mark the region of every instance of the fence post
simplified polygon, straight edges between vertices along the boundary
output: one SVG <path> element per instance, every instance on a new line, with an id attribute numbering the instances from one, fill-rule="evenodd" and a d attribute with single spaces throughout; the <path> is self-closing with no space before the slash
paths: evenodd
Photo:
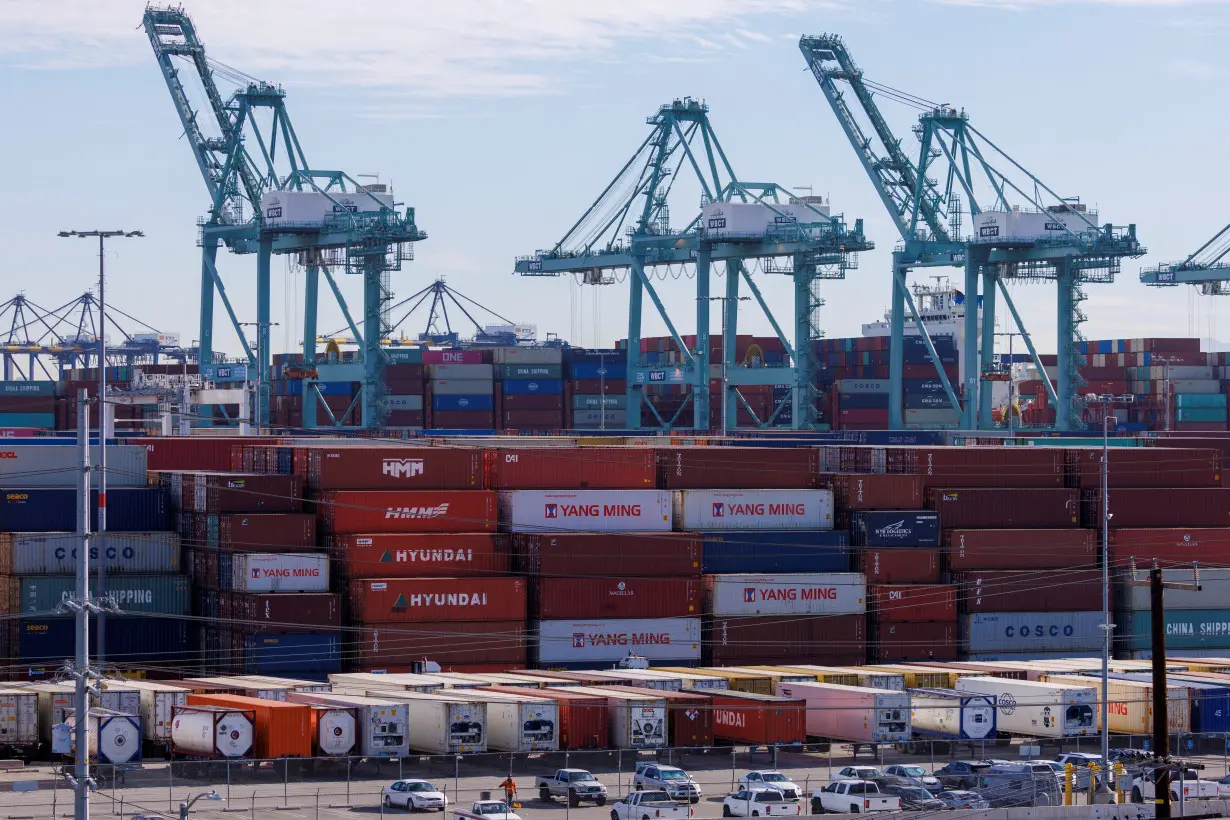
<path id="1" fill-rule="evenodd" d="M 731 748 L 731 777 L 730 781 L 731 785 L 731 791 L 734 792 L 734 787 L 737 767 L 736 750 L 733 745 Z"/>
<path id="2" fill-rule="evenodd" d="M 351 802 L 350 792 L 351 784 L 351 776 L 352 758 L 348 757 L 346 763 L 346 802 L 349 806 Z"/>
<path id="3" fill-rule="evenodd" d="M 250 813 L 250 820 L 255 820 L 255 804 L 256 794 L 254 790 L 251 796 Z"/>
<path id="4" fill-rule="evenodd" d="M 320 803 L 319 805 L 320 791 L 318 787 L 315 797 L 315 820 L 319 820 L 319 811 Z"/>
<path id="5" fill-rule="evenodd" d="M 455 796 L 455 803 L 460 804 L 459 775 L 459 771 L 461 756 L 462 755 L 458 754 L 454 756 L 455 762 L 454 792 Z"/>
<path id="6" fill-rule="evenodd" d="M 230 810 L 231 790 L 231 766 L 232 762 L 229 758 L 225 763 L 226 767 L 226 774 L 227 778 L 226 787 L 226 808 Z"/>
<path id="7" fill-rule="evenodd" d="M 168 760 L 167 766 L 168 776 L 168 811 L 174 811 L 172 794 L 173 788 L 173 761 Z"/>
<path id="8" fill-rule="evenodd" d="M 288 805 L 288 791 L 289 769 L 289 758 L 284 758 L 284 806 Z"/>
<path id="9" fill-rule="evenodd" d="M 619 794 L 615 796 L 616 801 L 623 796 L 624 791 L 622 784 L 622 748 L 617 749 L 617 784 Z"/>

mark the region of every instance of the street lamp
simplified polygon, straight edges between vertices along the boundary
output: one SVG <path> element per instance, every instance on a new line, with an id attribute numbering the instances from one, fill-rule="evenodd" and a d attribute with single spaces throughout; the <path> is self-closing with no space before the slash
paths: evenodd
<path id="1" fill-rule="evenodd" d="M 209 792 L 198 794 L 187 801 L 181 802 L 179 806 L 179 820 L 187 820 L 189 811 L 194 804 L 202 799 L 217 801 L 224 799 L 214 789 Z"/>
<path id="2" fill-rule="evenodd" d="M 143 231 L 104 231 L 100 230 L 80 231 L 59 231 L 58 236 L 62 238 L 97 238 L 99 249 L 99 331 L 97 360 L 99 369 L 97 398 L 99 443 L 98 468 L 98 502 L 96 534 L 98 539 L 98 554 L 105 557 L 107 472 L 105 419 L 106 411 L 106 348 L 105 335 L 106 329 L 105 272 L 105 241 L 109 238 L 145 238 Z M 104 616 L 100 612 L 97 641 L 97 654 L 101 665 L 105 660 L 106 648 Z M 100 592 L 105 589 L 105 558 L 99 562 L 98 583 Z"/>

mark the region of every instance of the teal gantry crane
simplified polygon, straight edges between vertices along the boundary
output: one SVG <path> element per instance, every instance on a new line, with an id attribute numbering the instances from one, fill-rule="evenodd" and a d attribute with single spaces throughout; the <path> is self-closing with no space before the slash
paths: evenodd
<path id="1" fill-rule="evenodd" d="M 1078 369 L 1087 362 L 1080 350 L 1083 284 L 1112 282 L 1124 258 L 1144 255 L 1134 227 L 1097 226 L 1097 214 L 1075 200 L 1061 197 L 972 125 L 966 113 L 866 79 L 838 35 L 802 36 L 800 50 L 900 234 L 901 244 L 894 250 L 891 310 L 890 427 L 904 427 L 902 410 L 905 313 L 907 308 L 942 381 L 951 407 L 959 411 L 964 429 L 985 429 L 993 426 L 989 378 L 994 376 L 994 340 L 997 297 L 1001 296 L 1040 373 L 1046 373 L 1005 283 L 1052 280 L 1057 282 L 1057 378 L 1043 380 L 1056 414 L 1056 429 L 1068 430 L 1079 415 L 1074 408 L 1082 381 Z M 948 380 L 905 282 L 912 267 L 963 266 L 966 301 L 962 346 L 964 404 Z M 875 102 L 878 97 L 905 104 L 921 111 L 913 131 L 921 146 L 915 160 L 908 155 Z M 962 206 L 968 205 L 970 235 L 962 236 Z M 980 328 L 978 299 L 981 278 L 982 316 Z"/>
<path id="2" fill-rule="evenodd" d="M 303 327 L 305 373 L 313 373 L 316 354 L 319 275 L 323 273 L 354 336 L 362 339 L 361 354 L 364 368 L 361 392 L 363 428 L 378 427 L 384 414 L 381 373 L 385 359 L 380 343 L 385 323 L 384 309 L 392 298 L 389 275 L 413 256 L 413 243 L 427 238 L 416 226 L 413 207 L 401 212 L 383 186 L 363 186 L 341 171 L 310 169 L 286 110 L 284 90 L 209 59 L 190 18 L 181 8 L 147 8 L 142 21 L 210 196 L 209 214 L 200 221 L 199 245 L 202 249 L 200 328 L 200 358 L 204 374 L 213 361 L 214 294 L 221 300 L 256 377 L 261 418 L 268 418 L 270 343 L 270 267 L 273 254 L 291 254 L 306 270 Z M 216 260 L 220 243 L 236 254 L 256 253 L 256 351 L 249 345 L 217 271 Z M 363 334 L 359 331 L 333 275 L 333 269 L 363 276 Z M 320 406 L 334 424 L 337 420 L 325 404 L 311 375 L 303 381 L 303 426 L 314 427 Z M 195 109 L 180 71 L 195 73 L 208 104 L 202 110 Z M 228 99 L 218 90 L 218 77 L 239 86 Z"/>
<path id="3" fill-rule="evenodd" d="M 875 247 L 863 236 L 862 219 L 851 228 L 819 202 L 793 196 L 777 183 L 744 182 L 736 176 L 709 122 L 707 105 L 686 97 L 664 105 L 647 121 L 650 133 L 599 196 L 553 247 L 516 260 L 515 271 L 524 276 L 575 276 L 583 285 L 611 285 L 625 275 L 629 288 L 627 371 L 627 424 L 630 429 L 640 429 L 645 387 L 653 385 L 690 385 L 690 396 L 671 417 L 665 419 L 651 402 L 646 404 L 661 428 L 688 427 L 681 419 L 690 400 L 695 429 L 708 429 L 710 364 L 725 364 L 726 427 L 733 430 L 740 404 L 764 427 L 774 423 L 788 399 L 779 400 L 767 418 L 759 419 L 738 390 L 739 386 L 790 383 L 794 428 L 806 428 L 814 422 L 814 342 L 819 336 L 820 281 L 841 278 L 857 263 L 857 252 Z M 786 368 L 738 368 L 735 341 L 741 285 L 745 285 L 787 351 L 792 365 Z M 654 286 L 654 275 L 670 271 L 695 274 L 696 292 L 694 344 L 687 344 Z M 640 350 L 642 317 L 646 294 L 685 359 L 677 366 L 649 366 Z M 787 334 L 769 308 L 753 276 L 753 266 L 764 273 L 791 275 L 794 286 L 794 325 Z M 687 212 L 699 211 L 681 229 L 670 226 L 672 191 L 683 176 L 700 189 L 700 201 L 686 204 Z M 723 301 L 723 362 L 710 362 L 710 299 Z M 713 264 L 725 263 L 725 296 L 710 296 Z"/>
<path id="4" fill-rule="evenodd" d="M 1182 261 L 1166 263 L 1140 271 L 1140 282 L 1155 287 L 1172 287 L 1184 284 L 1196 286 L 1205 295 L 1230 295 L 1230 261 L 1226 261 L 1230 253 L 1230 225 L 1227 225 Z"/>

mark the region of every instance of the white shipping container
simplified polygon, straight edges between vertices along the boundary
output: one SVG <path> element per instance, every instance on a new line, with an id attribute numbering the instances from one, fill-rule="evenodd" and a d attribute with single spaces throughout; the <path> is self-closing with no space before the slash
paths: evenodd
<path id="1" fill-rule="evenodd" d="M 412 750 L 441 754 L 450 754 L 483 752 L 487 751 L 487 711 L 485 702 L 468 699 L 461 690 L 454 695 L 413 693 L 405 690 L 368 689 L 365 697 L 395 700 L 406 703 L 408 719 L 408 743 Z"/>
<path id="2" fill-rule="evenodd" d="M 998 731 L 1031 737 L 1076 737 L 1096 734 L 1098 699 L 1097 691 L 1091 686 L 1082 686 L 1026 680 L 1015 680 L 987 677 L 960 677 L 955 682 L 953 687 L 959 691 L 991 695 L 996 698 Z"/>
<path id="3" fill-rule="evenodd" d="M 328 683 L 273 676 L 255 675 L 238 676 L 243 680 L 266 683 L 272 686 L 285 686 L 289 691 L 304 692 L 320 692 L 327 693 L 331 691 Z"/>
<path id="4" fill-rule="evenodd" d="M 296 692 L 287 693 L 287 701 L 312 705 L 336 706 L 355 709 L 357 737 L 357 755 L 364 757 L 404 757 L 409 753 L 408 734 L 408 710 L 405 704 L 388 699 L 319 692 Z"/>
<path id="5" fill-rule="evenodd" d="M 140 758 L 142 736 L 139 716 L 92 707 L 88 710 L 87 747 L 90 762 L 118 765 Z M 70 739 L 71 749 L 75 753 L 75 712 L 70 712 L 64 719 Z"/>
<path id="6" fill-rule="evenodd" d="M 38 724 L 38 695 L 34 692 L 15 689 L 0 690 L 0 748 L 14 750 L 32 747 L 39 743 Z"/>
<path id="7" fill-rule="evenodd" d="M 81 454 L 74 445 L 20 445 L 6 440 L 0 448 L 0 486 L 13 487 L 75 487 L 80 470 Z M 142 487 L 146 486 L 147 452 L 145 446 L 113 445 L 107 447 L 107 481 L 109 487 Z M 91 448 L 91 464 L 98 465 L 99 450 L 97 444 Z"/>
<path id="8" fill-rule="evenodd" d="M 910 737 L 910 693 L 833 684 L 792 682 L 776 684 L 776 695 L 799 699 L 806 701 L 806 735 L 813 737 L 868 743 L 895 743 L 908 741 Z"/>
<path id="9" fill-rule="evenodd" d="M 477 380 L 490 381 L 494 379 L 494 369 L 492 364 L 427 364 L 427 372 L 432 380 Z"/>
<path id="10" fill-rule="evenodd" d="M 996 716 L 997 710 L 994 699 L 989 696 L 945 690 L 923 689 L 911 689 L 911 727 L 913 732 L 945 738 L 981 740 L 994 736 L 996 729 Z"/>
<path id="11" fill-rule="evenodd" d="M 458 379 L 442 379 L 430 381 L 429 387 L 433 395 L 471 395 L 492 396 L 494 389 L 494 381 L 490 380 Z"/>
<path id="12" fill-rule="evenodd" d="M 559 750 L 559 702 L 526 696 L 468 690 L 465 697 L 486 703 L 487 746 L 490 750 L 514 752 L 545 751 Z"/>
<path id="13" fill-rule="evenodd" d="M 1107 707 L 1110 732 L 1126 734 L 1151 735 L 1153 728 L 1153 688 L 1151 683 L 1114 679 L 1110 679 Z M 1170 734 L 1191 732 L 1191 715 L 1187 689 L 1181 686 L 1167 686 L 1167 718 Z M 1101 676 L 1096 675 L 1048 675 L 1045 682 L 1068 684 L 1078 686 L 1093 686 L 1100 702 L 1102 695 Z M 1101 706 L 1096 709 L 1097 727 L 1101 731 Z"/>
<path id="14" fill-rule="evenodd" d="M 314 751 L 319 756 L 334 757 L 348 755 L 356 744 L 357 732 L 355 710 L 347 707 L 332 705 L 313 705 L 313 711 L 316 717 L 316 731 L 313 740 Z"/>
<path id="15" fill-rule="evenodd" d="M 264 593 L 269 592 L 329 592 L 329 566 L 328 555 L 323 553 L 235 553 L 232 557 L 232 587 L 235 591 Z"/>
<path id="16" fill-rule="evenodd" d="M 1172 378 L 1170 384 L 1172 392 L 1176 394 L 1216 394 L 1221 392 L 1221 382 L 1213 379 L 1176 379 Z"/>
<path id="17" fill-rule="evenodd" d="M 663 532 L 672 530 L 671 493 L 654 490 L 625 490 L 529 491 L 502 491 L 499 496 L 500 518 L 510 532 L 549 532 L 572 531 L 607 532 Z"/>
<path id="18" fill-rule="evenodd" d="M 866 612 L 866 579 L 862 573 L 799 573 L 767 575 L 737 574 L 705 576 L 707 610 L 717 617 L 742 616 L 808 614 L 861 614 Z"/>
<path id="19" fill-rule="evenodd" d="M 250 714 L 241 709 L 206 706 L 187 706 L 174 708 L 171 729 L 171 750 L 177 754 L 214 759 L 236 759 L 248 756 L 252 748 L 255 734 L 254 723 Z"/>
<path id="20" fill-rule="evenodd" d="M 605 697 L 608 703 L 610 723 L 610 742 L 613 747 L 622 749 L 663 748 L 669 744 L 667 724 L 667 702 L 647 689 L 645 695 L 608 691 L 601 687 L 575 687 L 567 691 L 597 697 Z"/>
<path id="21" fill-rule="evenodd" d="M 829 490 L 688 490 L 675 493 L 674 503 L 675 517 L 680 529 L 686 531 L 748 530 L 812 530 L 833 528 L 833 493 Z"/>
<path id="22" fill-rule="evenodd" d="M 701 624 L 697 618 L 668 618 L 664 619 L 622 619 L 579 621 L 540 621 L 532 623 L 531 628 L 539 636 L 538 661 L 543 664 L 586 662 L 596 664 L 613 664 L 633 652 L 652 661 L 694 662 L 700 660 Z"/>
<path id="23" fill-rule="evenodd" d="M 37 692 L 39 727 L 43 742 L 49 743 L 51 739 L 51 726 L 65 722 L 67 716 L 75 707 L 75 686 L 68 682 L 35 684 L 26 691 Z M 101 686 L 100 697 L 91 697 L 91 707 L 133 715 L 140 714 L 140 694 L 126 682 L 104 681 Z"/>
<path id="24" fill-rule="evenodd" d="M 90 550 L 90 562 L 96 566 L 100 564 L 100 555 L 106 555 L 105 569 L 107 573 L 177 573 L 180 569 L 180 536 L 170 532 L 108 532 L 102 550 L 95 543 Z M 28 575 L 71 575 L 75 573 L 80 535 L 75 533 L 0 533 L 0 566 L 5 574 L 17 576 Z"/>
<path id="25" fill-rule="evenodd" d="M 1166 589 L 1165 610 L 1211 610 L 1225 608 L 1230 598 L 1230 568 L 1206 568 L 1201 566 L 1199 573 L 1200 590 Z M 1120 608 L 1129 611 L 1151 611 L 1149 587 L 1124 584 L 1121 588 Z M 1163 569 L 1164 581 L 1193 584 L 1195 572 L 1190 569 Z M 1147 577 L 1142 566 L 1138 571 L 1138 578 Z"/>
<path id="26" fill-rule="evenodd" d="M 159 745 L 168 745 L 170 741 L 170 734 L 173 712 L 176 707 L 183 707 L 187 705 L 188 689 L 158 682 L 135 680 L 124 681 L 124 685 L 137 691 L 139 698 L 139 712 L 143 735 L 148 740 Z"/>
<path id="27" fill-rule="evenodd" d="M 236 691 L 240 696 L 256 698 L 262 700 L 285 701 L 287 692 L 293 690 L 292 686 L 271 684 L 240 677 L 217 676 L 219 677 L 204 677 L 185 679 L 192 682 L 198 682 L 228 687 Z"/>

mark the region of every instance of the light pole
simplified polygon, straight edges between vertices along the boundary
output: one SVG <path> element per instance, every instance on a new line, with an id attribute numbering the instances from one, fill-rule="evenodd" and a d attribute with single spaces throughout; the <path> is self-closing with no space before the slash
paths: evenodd
<path id="1" fill-rule="evenodd" d="M 106 432 L 105 418 L 107 408 L 106 399 L 106 340 L 105 259 L 105 243 L 108 238 L 144 238 L 144 231 L 102 230 L 80 231 L 59 231 L 58 236 L 62 238 L 76 237 L 81 239 L 97 237 L 99 250 L 99 330 L 97 362 L 99 367 L 97 404 L 99 445 L 98 464 L 98 502 L 96 536 L 98 540 L 98 585 L 99 597 L 105 597 L 106 559 L 106 503 L 107 481 Z M 97 655 L 100 666 L 105 663 L 106 647 L 105 616 L 100 613 L 97 631 Z"/>
<path id="2" fill-rule="evenodd" d="M 201 799 L 212 800 L 222 800 L 222 798 L 216 791 L 212 790 L 209 792 L 197 794 L 190 799 L 179 804 L 179 820 L 188 820 L 188 813 L 192 806 Z"/>

